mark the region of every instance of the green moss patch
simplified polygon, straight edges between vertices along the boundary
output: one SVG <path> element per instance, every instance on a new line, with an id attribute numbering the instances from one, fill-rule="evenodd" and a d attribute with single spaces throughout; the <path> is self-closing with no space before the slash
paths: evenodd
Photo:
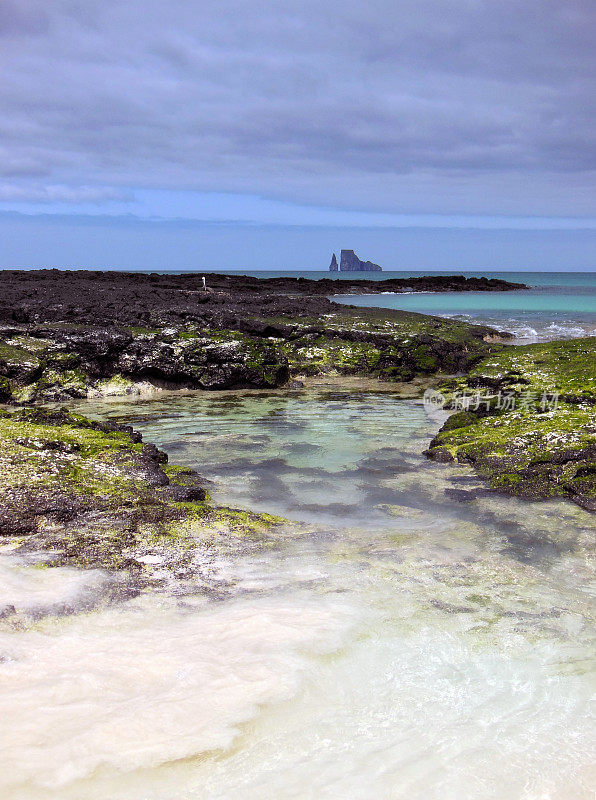
<path id="1" fill-rule="evenodd" d="M 428 456 L 441 460 L 453 459 L 470 463 L 488 480 L 494 489 L 530 499 L 544 499 L 552 497 L 569 497 L 590 510 L 596 509 L 596 337 L 575 340 L 509 348 L 482 361 L 466 377 L 449 382 L 443 389 L 452 407 L 457 407 L 463 395 L 482 397 L 479 409 L 458 412 L 449 418 L 430 446 Z"/>
<path id="2" fill-rule="evenodd" d="M 0 536 L 26 537 L 21 549 L 53 551 L 53 563 L 129 570 L 140 580 L 148 580 L 163 567 L 177 571 L 190 569 L 189 553 L 196 548 L 198 539 L 204 540 L 224 534 L 261 539 L 280 521 L 275 517 L 237 510 L 213 507 L 201 486 L 202 480 L 190 469 L 167 464 L 167 457 L 152 445 L 147 445 L 129 428 L 91 421 L 80 415 L 41 408 L 26 408 L 11 412 L 0 411 Z"/>

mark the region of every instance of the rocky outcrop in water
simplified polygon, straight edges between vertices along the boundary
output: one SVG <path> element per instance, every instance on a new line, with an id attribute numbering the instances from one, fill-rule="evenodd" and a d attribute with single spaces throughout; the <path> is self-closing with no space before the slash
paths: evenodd
<path id="1" fill-rule="evenodd" d="M 382 267 L 369 261 L 363 261 L 358 258 L 353 250 L 341 249 L 340 271 L 345 272 L 382 271 Z"/>
<path id="2" fill-rule="evenodd" d="M 339 267 L 338 266 L 337 258 L 335 253 L 333 253 L 331 261 L 329 268 L 329 271 L 338 271 Z"/>
<path id="3" fill-rule="evenodd" d="M 566 497 L 592 512 L 596 510 L 596 337 L 507 348 L 476 365 L 466 377 L 451 380 L 442 387 L 449 408 L 456 410 L 433 440 L 427 453 L 430 458 L 441 462 L 454 461 L 470 464 L 488 481 L 494 490 L 533 500 L 544 500 L 555 497 Z"/>
<path id="4" fill-rule="evenodd" d="M 91 421 L 77 414 L 36 408 L 0 413 L 0 537 L 27 537 L 15 552 L 49 551 L 48 565 L 73 564 L 78 566 L 126 570 L 137 586 L 152 580 L 167 567 L 179 577 L 190 576 L 201 565 L 195 558 L 198 535 L 214 537 L 223 526 L 230 535 L 262 535 L 279 520 L 273 517 L 213 506 L 209 500 L 206 481 L 192 469 L 169 465 L 167 455 L 151 444 L 144 444 L 141 435 L 128 426 Z"/>

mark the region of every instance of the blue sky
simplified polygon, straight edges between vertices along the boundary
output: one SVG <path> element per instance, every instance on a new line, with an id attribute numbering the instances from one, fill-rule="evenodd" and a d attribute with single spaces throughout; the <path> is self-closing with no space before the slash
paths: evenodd
<path id="1" fill-rule="evenodd" d="M 152 0 L 76 0 L 4 0 L 0 7 L 0 103 L 0 267 L 225 268 L 326 268 L 332 251 L 351 246 L 362 256 L 390 268 L 596 269 L 594 95 L 596 11 L 592 0 L 374 0 L 369 2 L 290 0 L 275 4 L 258 0 Z"/>

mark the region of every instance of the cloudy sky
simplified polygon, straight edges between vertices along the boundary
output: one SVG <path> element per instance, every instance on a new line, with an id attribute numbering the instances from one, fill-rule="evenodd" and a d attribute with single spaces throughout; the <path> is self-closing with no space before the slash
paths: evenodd
<path id="1" fill-rule="evenodd" d="M 327 267 L 331 249 L 364 247 L 363 256 L 395 268 L 460 267 L 596 268 L 595 147 L 596 4 L 591 0 L 283 0 L 0 0 L 0 266 L 241 267 Z"/>

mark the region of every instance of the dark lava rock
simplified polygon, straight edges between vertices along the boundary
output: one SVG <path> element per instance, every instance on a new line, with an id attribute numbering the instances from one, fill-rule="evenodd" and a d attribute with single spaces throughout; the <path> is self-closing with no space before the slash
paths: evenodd
<path id="1" fill-rule="evenodd" d="M 330 355 L 323 369 L 333 368 L 345 374 L 375 374 L 386 380 L 408 380 L 421 373 L 460 371 L 489 351 L 482 343 L 492 341 L 498 332 L 483 326 L 467 326 L 418 315 L 373 309 L 352 309 L 332 303 L 327 296 L 337 290 L 337 281 L 287 278 L 258 279 L 245 276 L 206 274 L 207 292 L 199 275 L 148 275 L 75 271 L 42 270 L 33 272 L 3 271 L 3 304 L 0 308 L 0 401 L 28 402 L 51 401 L 87 396 L 89 389 L 117 377 L 129 382 L 121 391 L 133 391 L 130 382 L 148 381 L 161 387 L 205 389 L 274 388 L 285 385 L 290 377 L 290 358 L 298 351 L 308 353 L 308 344 L 322 337 L 349 345 L 346 350 L 358 351 L 352 343 L 372 344 L 370 362 L 359 362 L 356 356 L 345 364 Z M 342 282 L 342 290 L 363 293 L 374 291 L 403 291 L 405 285 L 426 290 L 479 289 L 509 289 L 518 285 L 452 275 L 404 280 Z M 311 364 L 308 356 L 291 361 L 295 373 L 316 374 L 321 365 Z M 396 333 L 407 342 L 396 344 Z"/>
<path id="2" fill-rule="evenodd" d="M 268 316 L 291 315 L 297 320 L 306 315 L 316 317 L 336 307 L 325 297 L 338 291 L 337 280 L 282 277 L 265 279 L 209 273 L 202 275 L 166 275 L 111 272 L 37 270 L 0 272 L 3 293 L 0 308 L 0 324 L 59 322 L 104 328 L 116 325 L 155 328 L 192 324 L 241 330 L 246 321 L 263 315 L 265 309 Z M 497 279 L 469 278 L 459 275 L 444 275 L 378 281 L 368 280 L 341 280 L 341 292 L 362 294 L 389 291 L 504 291 L 529 288 L 525 285 Z M 90 345 L 97 357 L 103 348 L 108 356 L 111 347 L 120 345 L 97 331 L 102 344 Z M 205 292 L 201 285 L 204 276 L 209 290 Z M 120 329 L 115 337 L 127 336 Z"/>

